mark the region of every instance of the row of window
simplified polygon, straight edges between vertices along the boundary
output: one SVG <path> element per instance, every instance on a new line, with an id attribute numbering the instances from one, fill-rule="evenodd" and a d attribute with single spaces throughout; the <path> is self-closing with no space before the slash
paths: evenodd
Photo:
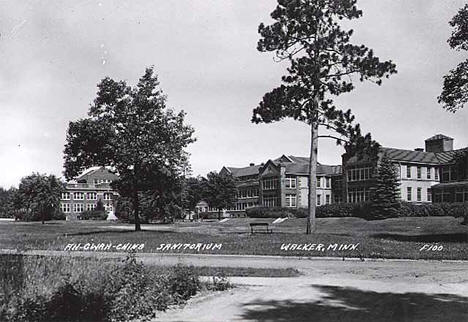
<path id="1" fill-rule="evenodd" d="M 461 189 L 461 190 L 453 192 L 447 191 L 436 191 L 434 197 L 434 202 L 468 202 L 468 190 L 465 190 Z"/>
<path id="2" fill-rule="evenodd" d="M 348 191 L 348 196 L 347 196 L 349 204 L 350 203 L 358 203 L 368 201 L 370 200 L 370 193 L 369 189 L 363 188 L 350 188 Z"/>
<path id="3" fill-rule="evenodd" d="M 270 190 L 277 189 L 278 185 L 278 179 L 276 178 L 267 178 L 269 179 L 264 179 L 262 182 L 262 186 L 263 190 Z M 286 176 L 285 181 L 285 188 L 291 189 L 295 189 L 297 186 L 297 178 L 294 176 Z M 331 185 L 331 178 L 324 178 L 325 187 L 330 189 Z M 317 177 L 317 187 L 322 187 L 322 181 L 320 177 Z"/>
<path id="4" fill-rule="evenodd" d="M 422 179 L 423 177 L 423 172 L 425 172 L 425 178 L 429 180 L 433 179 L 432 178 L 432 173 L 434 169 L 434 177 L 435 181 L 439 181 L 439 173 L 437 168 L 429 167 L 416 166 L 416 178 L 418 179 Z M 414 168 L 414 167 L 410 165 L 406 165 L 406 178 L 411 178 L 412 176 L 412 168 Z"/>
<path id="5" fill-rule="evenodd" d="M 413 191 L 412 187 L 407 187 L 406 198 L 407 196 L 407 201 L 412 201 L 413 199 Z M 416 190 L 416 201 L 422 201 L 422 189 L 421 187 L 417 187 Z M 426 200 L 430 202 L 432 199 L 431 189 L 427 187 L 426 192 Z"/>
<path id="6" fill-rule="evenodd" d="M 95 184 L 110 183 L 108 184 L 112 183 L 112 180 L 108 179 L 94 179 L 94 184 Z"/>
<path id="7" fill-rule="evenodd" d="M 96 208 L 96 204 L 90 204 L 76 203 L 72 204 L 68 203 L 62 203 L 61 205 L 61 209 L 63 213 L 72 213 L 70 212 L 77 213 L 81 213 L 85 211 L 91 211 L 95 209 Z M 113 207 L 112 205 L 105 204 L 104 207 L 107 211 L 112 211 Z"/>
<path id="8" fill-rule="evenodd" d="M 370 179 L 372 174 L 372 168 L 368 167 L 364 167 L 366 168 L 360 168 L 348 169 L 347 174 L 347 176 L 348 182 L 357 181 L 362 181 Z"/>
<path id="9" fill-rule="evenodd" d="M 85 192 L 87 193 L 81 192 L 72 192 L 74 193 L 67 192 L 63 192 L 61 198 L 63 200 L 71 200 L 71 196 L 73 196 L 73 200 L 85 200 L 85 196 L 86 196 L 86 200 L 97 200 L 97 193 L 95 192 Z M 103 199 L 106 200 L 112 200 L 112 193 L 104 193 L 103 195 Z"/>
<path id="10" fill-rule="evenodd" d="M 297 198 L 296 194 L 286 194 L 285 202 L 285 206 L 288 207 L 296 207 L 297 205 Z M 321 194 L 317 194 L 317 204 L 318 206 L 322 204 L 321 200 L 322 202 Z M 325 204 L 330 204 L 330 196 L 331 195 L 327 194 L 325 196 Z"/>
<path id="11" fill-rule="evenodd" d="M 265 190 L 274 190 L 278 188 L 278 179 L 276 178 L 267 178 L 262 180 L 262 189 Z"/>
<path id="12" fill-rule="evenodd" d="M 259 196 L 259 189 L 257 188 L 250 188 L 248 189 L 240 189 L 238 192 L 238 199 L 243 199 L 257 197 Z"/>

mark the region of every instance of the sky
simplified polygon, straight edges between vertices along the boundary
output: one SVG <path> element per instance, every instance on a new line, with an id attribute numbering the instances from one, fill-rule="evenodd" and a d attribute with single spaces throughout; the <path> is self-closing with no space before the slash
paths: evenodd
<path id="1" fill-rule="evenodd" d="M 83 1 L 1 1 L 0 5 L 0 187 L 17 186 L 21 178 L 34 172 L 63 175 L 63 153 L 68 123 L 86 117 L 89 106 L 96 94 L 96 84 L 106 76 L 134 85 L 147 66 L 154 66 L 171 108 L 187 112 L 186 121 L 194 127 L 197 141 L 188 148 L 193 174 L 199 176 L 226 166 L 240 167 L 285 155 L 309 156 L 310 135 L 306 125 L 290 120 L 269 124 L 254 124 L 250 122 L 252 112 L 264 94 L 280 84 L 286 65 L 275 62 L 272 53 L 261 53 L 256 50 L 258 24 L 272 22 L 269 15 L 277 3 L 272 0 L 231 0 Z M 380 86 L 358 82 L 355 90 L 338 98 L 339 107 L 353 111 L 364 132 L 370 132 L 382 146 L 410 149 L 424 147 L 424 140 L 438 132 L 453 137 L 455 149 L 468 146 L 468 107 L 455 113 L 446 112 L 436 101 L 441 91 L 443 75 L 467 57 L 466 53 L 451 50 L 446 41 L 452 31 L 448 22 L 464 4 L 465 0 L 358 0 L 358 7 L 363 10 L 363 17 L 345 25 L 354 28 L 352 42 L 370 47 L 383 60 L 391 59 L 396 63 L 398 72 Z M 319 163 L 340 165 L 343 149 L 331 141 L 321 140 L 319 144 Z"/>

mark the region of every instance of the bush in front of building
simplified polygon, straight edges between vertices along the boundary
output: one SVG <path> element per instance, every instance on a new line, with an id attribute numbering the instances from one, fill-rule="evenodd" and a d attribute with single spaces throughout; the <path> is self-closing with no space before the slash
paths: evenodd
<path id="1" fill-rule="evenodd" d="M 467 205 L 460 203 L 429 203 L 417 204 L 406 202 L 401 202 L 401 206 L 399 212 L 399 217 L 416 217 L 439 216 L 451 216 L 456 218 L 465 216 L 466 210 Z"/>
<path id="2" fill-rule="evenodd" d="M 93 210 L 89 211 L 85 211 L 83 212 L 79 215 L 79 219 L 84 220 L 106 220 L 108 215 L 106 211 L 100 210 Z"/>
<path id="3" fill-rule="evenodd" d="M 468 222 L 468 205 L 461 203 L 426 203 L 418 204 L 406 202 L 400 202 L 397 211 L 389 212 L 385 218 L 382 218 L 382 212 L 374 212 L 374 205 L 369 202 L 362 203 L 341 203 L 321 205 L 316 208 L 316 218 L 344 217 L 355 217 L 367 220 L 379 220 L 388 218 L 409 217 L 447 216 L 467 218 L 464 222 Z M 273 208 L 261 207 L 252 208 L 246 209 L 246 215 L 250 218 L 281 218 L 285 217 L 304 218 L 308 216 L 308 208 L 297 208 L 277 207 Z"/>
<path id="4" fill-rule="evenodd" d="M 276 218 L 295 217 L 295 213 L 296 209 L 295 208 L 277 207 L 272 208 L 264 207 L 253 207 L 255 208 L 250 208 L 246 209 L 246 216 L 250 218 Z"/>

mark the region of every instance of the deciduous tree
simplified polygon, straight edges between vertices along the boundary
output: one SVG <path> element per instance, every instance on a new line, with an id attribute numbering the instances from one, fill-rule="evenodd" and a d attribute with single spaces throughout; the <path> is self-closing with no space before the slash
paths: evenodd
<path id="1" fill-rule="evenodd" d="M 441 103 L 445 109 L 451 112 L 455 112 L 463 107 L 468 101 L 468 59 L 459 64 L 455 69 L 450 70 L 448 74 L 443 79 L 443 87 L 441 95 L 438 98 L 439 103 Z M 463 50 L 468 51 L 468 4 L 462 7 L 449 23 L 454 28 L 448 42 L 450 47 L 458 51 Z"/>
<path id="2" fill-rule="evenodd" d="M 383 78 L 387 77 L 396 72 L 395 64 L 390 61 L 383 62 L 365 45 L 355 45 L 349 42 L 354 31 L 343 29 L 339 22 L 342 18 L 350 20 L 359 18 L 363 13 L 356 6 L 356 0 L 278 0 L 278 5 L 271 15 L 274 21 L 270 26 L 260 24 L 259 31 L 261 38 L 258 43 L 258 50 L 262 52 L 276 52 L 276 59 L 289 61 L 288 75 L 283 76 L 281 85 L 264 95 L 263 99 L 253 111 L 252 123 L 268 123 L 281 120 L 288 117 L 304 122 L 310 126 L 311 137 L 309 171 L 309 212 L 306 233 L 310 233 L 315 227 L 316 181 L 318 137 L 328 137 L 337 140 L 338 145 L 344 143 L 347 152 L 352 153 L 360 151 L 374 155 L 379 147 L 371 138 L 369 134 L 362 136 L 359 124 L 353 124 L 354 118 L 350 110 L 343 111 L 334 104 L 332 97 L 349 92 L 354 88 L 351 76 L 356 74 L 360 81 L 368 80 L 380 85 Z M 319 135 L 319 125 L 330 131 L 334 131 L 336 135 Z"/>
<path id="3" fill-rule="evenodd" d="M 203 199 L 207 202 L 210 207 L 218 210 L 218 219 L 221 219 L 221 213 L 222 209 L 226 209 L 230 208 L 234 206 L 237 200 L 237 190 L 235 180 L 231 175 L 227 174 L 220 174 L 214 171 L 207 174 L 207 178 L 203 182 Z"/>
<path id="4" fill-rule="evenodd" d="M 22 204 L 21 208 L 25 208 L 27 211 L 27 220 L 41 220 L 44 225 L 44 220 L 50 220 L 55 212 L 59 211 L 59 207 L 61 198 L 61 194 L 64 190 L 64 183 L 59 180 L 58 178 L 53 175 L 46 175 L 34 173 L 32 175 L 22 178 L 19 187 L 18 192 Z"/>
<path id="5" fill-rule="evenodd" d="M 71 179 L 90 166 L 109 166 L 111 170 L 119 176 L 119 180 L 113 182 L 113 187 L 119 191 L 120 195 L 131 199 L 136 231 L 140 230 L 140 194 L 150 194 L 156 198 L 169 195 L 171 191 L 178 188 L 188 166 L 188 154 L 184 149 L 194 141 L 192 127 L 186 124 L 184 111 L 177 113 L 166 106 L 166 97 L 160 88 L 157 76 L 152 68 L 148 68 L 135 87 L 129 87 L 125 81 L 116 81 L 108 77 L 103 79 L 98 85 L 97 96 L 90 108 L 88 117 L 69 124 L 65 149 L 65 177 Z"/>

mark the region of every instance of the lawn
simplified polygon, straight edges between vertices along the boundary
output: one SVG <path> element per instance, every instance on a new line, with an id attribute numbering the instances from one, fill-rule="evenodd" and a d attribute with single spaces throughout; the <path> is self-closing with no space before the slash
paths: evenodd
<path id="1" fill-rule="evenodd" d="M 215 221 L 198 223 L 192 222 L 184 222 L 171 225 L 143 225 L 143 232 L 132 232 L 132 225 L 102 221 L 55 221 L 46 223 L 0 222 L 0 249 L 17 249 L 22 250 L 37 249 L 64 250 L 67 245 L 106 244 L 144 244 L 143 252 L 228 254 L 316 256 L 423 259 L 459 259 L 468 260 L 468 227 L 460 224 L 461 218 L 445 217 L 420 217 L 416 218 L 398 218 L 375 221 L 367 221 L 357 218 L 328 218 L 318 219 L 316 232 L 311 235 L 304 235 L 305 219 L 289 219 L 280 224 L 271 224 L 273 234 L 250 234 L 249 222 L 267 222 L 272 223 L 273 219 L 251 219 L 247 218 L 231 219 L 223 223 Z M 204 250 L 195 247 L 197 243 L 208 244 L 221 244 L 223 246 Z M 175 246 L 168 249 L 168 244 Z"/>

